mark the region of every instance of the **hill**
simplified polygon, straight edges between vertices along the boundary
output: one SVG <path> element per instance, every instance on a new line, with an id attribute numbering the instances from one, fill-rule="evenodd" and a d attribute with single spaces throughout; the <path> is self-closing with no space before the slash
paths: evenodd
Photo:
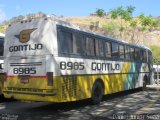
<path id="1" fill-rule="evenodd" d="M 127 29 L 120 34 L 119 28 L 120 30 L 120 24 L 119 26 L 120 21 L 119 19 L 115 20 L 111 19 L 110 16 L 106 16 L 101 18 L 96 16 L 77 17 L 63 17 L 63 16 L 60 18 L 75 25 L 79 26 L 84 29 L 111 37 L 116 38 L 120 40 L 125 40 L 123 41 L 131 42 L 135 44 L 143 44 L 147 46 L 154 45 L 159 45 L 160 47 L 160 25 L 159 27 L 150 29 L 145 31 L 141 31 L 140 29 L 142 29 L 138 25 L 136 29 L 131 28 L 126 25 Z M 33 14 L 29 14 L 25 16 L 20 15 L 20 16 L 12 18 L 11 20 L 5 21 L 1 24 L 0 25 L 0 32 L 5 33 L 6 30 L 9 24 L 26 19 L 31 19 L 35 18 L 46 17 L 46 15 L 45 14 L 40 12 L 41 13 Z M 123 24 L 125 24 L 125 21 L 123 21 Z M 133 37 L 134 35 L 134 39 L 133 41 Z"/>
<path id="2" fill-rule="evenodd" d="M 119 28 L 120 28 L 118 20 L 114 21 L 108 17 L 102 18 L 94 16 L 89 16 L 85 17 L 70 17 L 66 18 L 66 20 L 85 29 L 87 29 L 94 32 L 105 35 L 111 37 L 116 38 L 120 40 L 123 40 L 129 42 L 133 42 L 135 44 L 143 44 L 147 46 L 154 45 L 160 45 L 160 27 L 150 29 L 145 31 L 141 31 L 139 26 L 135 29 L 129 27 L 126 32 L 125 30 L 122 35 L 121 37 L 119 34 Z M 132 38 L 131 38 L 134 33 L 134 41 L 132 41 Z"/>

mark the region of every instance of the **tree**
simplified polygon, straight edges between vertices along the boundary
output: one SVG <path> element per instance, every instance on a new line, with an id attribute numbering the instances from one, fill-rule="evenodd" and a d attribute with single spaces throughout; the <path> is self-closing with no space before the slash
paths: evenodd
<path id="1" fill-rule="evenodd" d="M 99 17 L 103 17 L 107 14 L 106 13 L 103 9 L 96 9 L 96 10 L 95 14 Z"/>
<path id="2" fill-rule="evenodd" d="M 127 26 L 129 21 L 131 21 L 133 19 L 132 14 L 135 8 L 136 7 L 131 6 L 127 6 L 125 10 L 122 6 L 119 7 L 110 11 L 111 17 L 112 19 L 116 19 L 120 18 L 120 29 L 119 30 L 121 39 L 122 37 L 122 32 L 127 30 L 128 26 Z M 124 20 L 125 22 L 124 24 L 123 22 Z M 124 26 L 125 23 L 125 27 Z"/>
<path id="3" fill-rule="evenodd" d="M 132 29 L 131 42 L 131 43 L 135 43 L 135 32 L 138 25 L 138 21 L 136 19 L 132 19 L 130 22 L 130 26 Z"/>
<path id="4" fill-rule="evenodd" d="M 146 16 L 143 14 L 142 13 L 139 17 L 140 24 L 141 26 L 141 30 L 143 33 L 143 35 L 145 30 L 146 31 L 159 26 L 159 22 L 151 16 Z M 144 36 L 143 37 L 143 44 L 144 42 Z"/>

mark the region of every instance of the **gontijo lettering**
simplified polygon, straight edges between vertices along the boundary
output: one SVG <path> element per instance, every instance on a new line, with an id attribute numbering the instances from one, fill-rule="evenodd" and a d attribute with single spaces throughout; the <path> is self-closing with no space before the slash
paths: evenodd
<path id="1" fill-rule="evenodd" d="M 25 45 L 11 46 L 9 48 L 9 52 L 13 52 L 24 51 L 36 50 L 40 50 L 43 49 L 43 45 L 41 44 L 37 44 L 31 45 L 33 44 L 29 44 Z"/>
<path id="2" fill-rule="evenodd" d="M 92 68 L 92 70 L 96 71 L 94 70 L 100 70 L 105 71 L 106 70 L 111 71 L 120 70 L 120 64 L 116 63 L 115 64 L 111 63 L 102 63 L 92 62 L 92 66 L 91 64 Z"/>

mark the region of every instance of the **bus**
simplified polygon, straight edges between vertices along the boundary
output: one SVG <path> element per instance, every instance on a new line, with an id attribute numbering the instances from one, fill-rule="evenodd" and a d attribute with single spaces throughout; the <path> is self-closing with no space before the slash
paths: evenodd
<path id="1" fill-rule="evenodd" d="M 5 35 L 1 33 L 0 34 L 0 96 L 3 96 L 2 92 L 4 79 L 4 59 L 3 55 L 4 43 L 4 39 Z"/>
<path id="2" fill-rule="evenodd" d="M 7 29 L 4 47 L 4 55 L 5 59 L 4 63 L 5 67 L 6 79 L 4 83 L 4 96 L 7 98 L 13 98 L 18 100 L 31 101 L 65 102 L 81 100 L 89 98 L 94 104 L 100 103 L 104 95 L 137 88 L 145 88 L 146 84 L 150 84 L 150 80 L 152 65 L 152 53 L 147 47 L 134 45 L 98 34 L 84 30 L 69 23 L 52 17 L 35 19 L 18 22 L 13 24 Z"/>

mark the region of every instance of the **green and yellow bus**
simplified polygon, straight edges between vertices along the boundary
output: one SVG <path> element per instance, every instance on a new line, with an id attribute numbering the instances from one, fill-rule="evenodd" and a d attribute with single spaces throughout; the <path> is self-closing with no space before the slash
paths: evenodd
<path id="1" fill-rule="evenodd" d="M 65 102 L 74 101 L 90 98 L 93 103 L 99 103 L 102 99 L 103 95 L 109 94 L 141 87 L 145 88 L 150 82 L 151 71 L 152 67 L 152 55 L 151 50 L 143 46 L 132 45 L 125 42 L 94 33 L 83 30 L 69 23 L 51 17 L 49 18 L 45 18 L 21 21 L 10 25 L 6 33 L 4 52 L 5 61 L 4 63 L 5 67 L 6 79 L 4 83 L 4 96 L 7 98 L 12 98 L 20 100 L 33 101 Z"/>

